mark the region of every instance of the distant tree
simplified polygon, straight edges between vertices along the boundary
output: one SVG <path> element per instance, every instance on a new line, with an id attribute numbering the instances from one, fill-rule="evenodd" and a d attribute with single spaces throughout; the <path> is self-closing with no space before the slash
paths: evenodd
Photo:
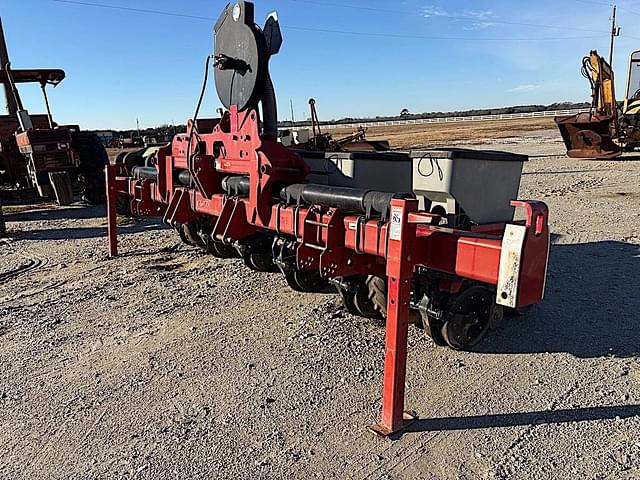
<path id="1" fill-rule="evenodd" d="M 408 116 L 410 113 L 408 109 L 407 108 L 403 108 L 400 113 L 400 116 Z"/>

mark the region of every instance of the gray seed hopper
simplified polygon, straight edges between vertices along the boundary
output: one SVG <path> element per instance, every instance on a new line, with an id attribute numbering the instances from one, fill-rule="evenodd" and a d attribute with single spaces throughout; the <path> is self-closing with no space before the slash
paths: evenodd
<path id="1" fill-rule="evenodd" d="M 325 185 L 368 189 L 385 192 L 414 192 L 421 201 L 421 208 L 441 214 L 459 226 L 467 216 L 473 223 L 487 223 L 509 221 L 513 219 L 514 210 L 510 205 L 511 200 L 517 199 L 523 165 L 528 157 L 505 152 L 451 148 L 447 149 L 404 152 L 330 152 L 298 151 L 310 167 L 309 182 Z"/>
<path id="2" fill-rule="evenodd" d="M 514 210 L 509 201 L 517 199 L 524 162 L 528 160 L 527 156 L 519 155 L 506 152 L 460 149 L 446 149 L 441 150 L 412 151 L 410 155 L 412 159 L 413 169 L 412 189 L 416 195 L 428 198 L 432 203 L 432 211 L 438 207 L 448 214 L 466 214 L 473 223 L 486 223 L 512 221 Z"/>

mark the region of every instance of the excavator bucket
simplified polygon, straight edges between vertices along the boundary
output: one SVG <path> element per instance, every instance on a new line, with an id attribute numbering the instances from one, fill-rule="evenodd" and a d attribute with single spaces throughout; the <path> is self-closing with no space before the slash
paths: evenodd
<path id="1" fill-rule="evenodd" d="M 586 113 L 570 116 L 559 116 L 554 119 L 558 126 L 567 149 L 567 156 L 574 158 L 590 158 L 607 159 L 617 157 L 622 154 L 622 148 L 614 142 L 611 135 L 612 125 L 614 121 L 614 117 L 609 115 L 602 115 Z"/>

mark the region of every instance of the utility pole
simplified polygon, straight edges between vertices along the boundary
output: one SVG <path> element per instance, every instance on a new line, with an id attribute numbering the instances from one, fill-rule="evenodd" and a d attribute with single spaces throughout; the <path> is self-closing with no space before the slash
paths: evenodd
<path id="1" fill-rule="evenodd" d="M 292 122 L 292 127 L 295 122 L 294 109 L 292 99 L 290 99 L 291 116 Z"/>
<path id="2" fill-rule="evenodd" d="M 613 64 L 614 42 L 616 37 L 620 36 L 621 29 L 616 22 L 616 18 L 617 6 L 613 4 L 613 11 L 611 19 L 612 21 L 611 34 L 611 38 L 609 58 L 609 65 L 613 68 Z"/>
<path id="3" fill-rule="evenodd" d="M 140 129 L 139 122 L 139 118 L 136 118 L 136 125 L 138 137 L 140 136 Z"/>

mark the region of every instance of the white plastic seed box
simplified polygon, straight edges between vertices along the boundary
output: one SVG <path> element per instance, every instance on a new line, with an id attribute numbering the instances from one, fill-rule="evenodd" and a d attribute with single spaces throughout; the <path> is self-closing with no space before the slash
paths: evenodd
<path id="1" fill-rule="evenodd" d="M 324 152 L 298 151 L 312 171 L 308 177 L 309 182 L 326 185 L 366 189 L 387 192 L 410 193 L 412 188 L 412 159 L 407 153 L 399 152 Z"/>
<path id="2" fill-rule="evenodd" d="M 514 208 L 510 206 L 511 200 L 517 199 L 524 162 L 528 160 L 527 156 L 495 151 L 462 149 L 454 149 L 411 151 L 413 171 L 413 191 L 418 196 L 424 196 L 432 202 L 431 210 L 440 205 L 450 215 L 466 214 L 473 222 L 478 224 L 500 222 L 507 222 L 513 220 Z"/>

